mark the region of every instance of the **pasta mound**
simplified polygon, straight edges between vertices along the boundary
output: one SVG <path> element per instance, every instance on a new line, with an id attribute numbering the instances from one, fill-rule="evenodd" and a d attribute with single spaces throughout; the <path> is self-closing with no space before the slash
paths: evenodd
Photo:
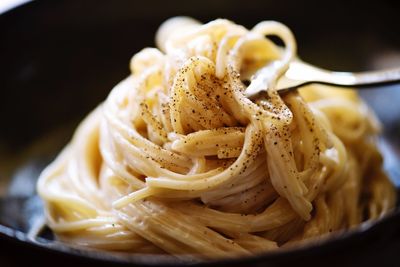
<path id="1" fill-rule="evenodd" d="M 219 19 L 203 25 L 189 18 L 174 18 L 164 23 L 157 34 L 158 48 L 145 48 L 134 56 L 130 63 L 131 75 L 112 90 L 108 98 L 81 123 L 71 142 L 60 155 L 42 174 L 38 183 L 38 191 L 45 203 L 48 225 L 62 241 L 88 247 L 136 253 L 168 253 L 179 257 L 200 258 L 214 258 L 247 255 L 275 249 L 342 229 L 348 229 L 364 221 L 379 218 L 393 207 L 395 198 L 393 188 L 382 170 L 382 158 L 376 147 L 376 139 L 380 126 L 374 115 L 353 91 L 318 85 L 311 85 L 294 92 L 279 94 L 274 86 L 296 56 L 296 45 L 293 35 L 287 27 L 277 22 L 265 21 L 248 30 L 227 20 Z M 266 88 L 266 93 L 252 101 L 244 93 L 250 88 Z M 286 47 L 277 47 L 267 36 L 276 35 L 282 39 Z"/>

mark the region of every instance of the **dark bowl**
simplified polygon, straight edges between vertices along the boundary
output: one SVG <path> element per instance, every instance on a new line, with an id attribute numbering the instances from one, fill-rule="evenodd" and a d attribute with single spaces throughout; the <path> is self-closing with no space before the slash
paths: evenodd
<path id="1" fill-rule="evenodd" d="M 153 37 L 157 28 L 166 18 L 177 15 L 190 15 L 205 22 L 220 17 L 225 17 L 250 27 L 259 21 L 267 19 L 278 20 L 288 25 L 294 32 L 298 40 L 300 56 L 307 61 L 323 67 L 338 70 L 358 71 L 400 65 L 400 30 L 398 26 L 399 5 L 390 1 L 351 1 L 347 3 L 336 1 L 291 1 L 281 0 L 277 2 L 264 0 L 243 2 L 202 0 L 197 2 L 187 1 L 98 1 L 90 0 L 82 1 L 61 0 L 57 1 L 34 1 L 7 12 L 0 16 L 0 197 L 0 266 L 20 266 L 26 262 L 39 266 L 86 266 L 90 265 L 103 266 L 119 265 L 144 266 L 174 266 L 178 264 L 165 257 L 157 256 L 122 256 L 110 253 L 77 249 L 54 242 L 51 231 L 45 231 L 40 238 L 30 238 L 29 232 L 41 216 L 42 204 L 35 192 L 35 184 L 39 173 L 55 156 L 68 141 L 81 118 L 105 98 L 114 85 L 129 74 L 128 64 L 130 57 L 144 47 L 154 45 Z M 285 266 L 293 265 L 355 266 L 400 266 L 397 254 L 400 249 L 400 208 L 396 209 L 393 213 L 375 223 L 365 225 L 347 233 L 319 243 L 310 244 L 299 249 L 263 254 L 256 257 L 222 261 L 202 264 L 209 266 Z M 400 126 L 400 85 L 362 91 L 363 96 L 375 110 L 386 128 L 382 138 L 382 148 L 385 158 L 385 167 L 397 188 L 400 184 L 399 152 L 400 148 L 399 130 Z"/>

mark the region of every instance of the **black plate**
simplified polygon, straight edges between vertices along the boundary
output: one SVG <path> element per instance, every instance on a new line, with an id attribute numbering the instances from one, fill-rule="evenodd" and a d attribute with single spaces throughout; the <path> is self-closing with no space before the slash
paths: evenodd
<path id="1" fill-rule="evenodd" d="M 400 64 L 400 31 L 397 21 L 399 6 L 389 1 L 349 1 L 345 4 L 335 1 L 320 3 L 316 1 L 284 1 L 274 2 L 265 0 L 253 1 L 204 0 L 195 2 L 189 1 L 103 1 L 88 0 L 84 1 L 59 0 L 55 1 L 35 1 L 0 15 L 0 239 L 0 266 L 19 266 L 26 262 L 43 265 L 78 266 L 92 264 L 103 266 L 131 264 L 131 266 L 156 266 L 177 265 L 168 258 L 157 256 L 122 256 L 110 253 L 77 249 L 54 242 L 50 231 L 44 232 L 40 239 L 30 239 L 28 233 L 41 215 L 41 203 L 35 192 L 35 183 L 39 173 L 68 141 L 74 129 L 83 116 L 105 98 L 112 87 L 129 73 L 128 64 L 130 57 L 144 47 L 154 45 L 153 38 L 158 25 L 168 17 L 185 14 L 206 21 L 220 17 L 228 18 L 250 27 L 263 19 L 273 19 L 285 22 L 294 32 L 299 42 L 299 55 L 307 61 L 331 69 L 357 71 Z M 286 266 L 297 264 L 336 266 L 361 265 L 365 266 L 386 265 L 399 266 L 397 254 L 400 248 L 400 211 L 398 207 L 394 213 L 373 224 L 368 224 L 342 235 L 318 244 L 312 244 L 297 250 L 282 251 L 239 260 L 207 263 L 208 266 Z M 399 130 L 400 126 L 400 85 L 362 92 L 385 125 L 383 148 L 386 168 L 398 188 L 400 184 L 400 167 L 397 156 L 400 150 Z"/>

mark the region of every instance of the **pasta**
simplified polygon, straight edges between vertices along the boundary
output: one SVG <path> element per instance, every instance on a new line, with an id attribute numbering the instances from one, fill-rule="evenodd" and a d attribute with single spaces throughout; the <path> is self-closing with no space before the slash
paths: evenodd
<path id="1" fill-rule="evenodd" d="M 376 146 L 376 139 L 381 126 L 374 115 L 354 91 L 319 85 L 310 85 L 294 92 L 279 94 L 274 86 L 296 56 L 296 43 L 290 30 L 282 24 L 272 21 L 263 21 L 250 30 L 227 20 L 219 19 L 203 25 L 190 18 L 179 17 L 168 20 L 159 29 L 156 39 L 159 48 L 146 48 L 134 55 L 130 63 L 131 75 L 113 89 L 105 102 L 100 105 L 80 124 L 71 142 L 55 160 L 42 172 L 37 185 L 38 193 L 44 201 L 48 225 L 61 241 L 93 248 L 134 253 L 170 254 L 179 258 L 207 259 L 248 255 L 276 249 L 343 229 L 350 229 L 365 221 L 379 218 L 393 208 L 395 199 L 393 187 L 382 170 L 382 158 Z M 265 94 L 252 101 L 243 94 L 247 86 L 263 86 L 268 89 Z M 257 70 L 268 64 L 272 65 L 271 71 L 263 74 L 263 79 L 251 79 L 260 75 Z M 266 37 L 272 35 L 278 36 L 286 46 L 280 47 Z"/>

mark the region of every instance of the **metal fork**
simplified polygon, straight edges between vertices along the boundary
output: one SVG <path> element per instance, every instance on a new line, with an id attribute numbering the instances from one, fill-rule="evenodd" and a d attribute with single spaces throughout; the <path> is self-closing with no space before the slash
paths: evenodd
<path id="1" fill-rule="evenodd" d="M 400 82 L 400 67 L 384 70 L 360 72 L 338 72 L 326 70 L 309 64 L 298 59 L 291 62 L 287 71 L 277 82 L 276 87 L 279 93 L 284 93 L 300 87 L 306 85 L 314 83 L 339 86 L 344 87 L 358 87 L 363 88 L 380 85 Z M 270 64 L 258 71 L 245 93 L 250 98 L 254 98 L 261 93 L 266 91 L 265 86 L 269 75 L 271 75 L 274 69 Z"/>

